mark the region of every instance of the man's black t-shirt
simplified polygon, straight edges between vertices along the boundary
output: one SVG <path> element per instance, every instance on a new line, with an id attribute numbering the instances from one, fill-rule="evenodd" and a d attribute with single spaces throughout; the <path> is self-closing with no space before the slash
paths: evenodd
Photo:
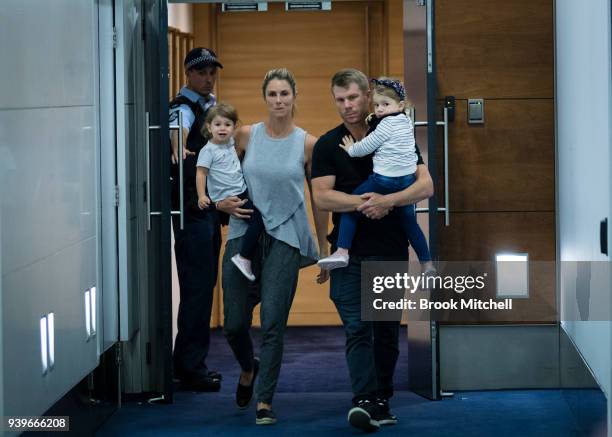
<path id="1" fill-rule="evenodd" d="M 360 184 L 366 180 L 373 171 L 372 154 L 364 157 L 351 157 L 339 146 L 343 137 L 351 134 L 346 127 L 342 124 L 320 137 L 314 147 L 312 162 L 312 178 L 327 176 L 335 176 L 334 190 L 346 193 L 352 193 Z M 393 211 L 382 219 L 371 220 L 360 214 L 356 233 L 354 237 L 350 253 L 357 256 L 388 256 L 406 260 L 408 253 L 408 243 L 407 238 L 402 229 L 399 216 Z M 328 238 L 329 242 L 335 246 L 338 235 L 340 213 L 332 213 L 332 219 L 334 227 Z M 418 158 L 417 165 L 424 164 L 417 145 L 416 151 Z"/>

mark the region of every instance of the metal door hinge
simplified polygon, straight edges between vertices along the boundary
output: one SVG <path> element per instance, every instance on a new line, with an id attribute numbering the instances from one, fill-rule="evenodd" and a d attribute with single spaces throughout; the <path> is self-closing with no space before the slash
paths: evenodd
<path id="1" fill-rule="evenodd" d="M 118 185 L 117 184 L 114 188 L 114 203 L 115 207 L 118 207 L 119 205 L 120 194 L 120 190 Z"/>
<path id="2" fill-rule="evenodd" d="M 116 49 L 117 47 L 117 28 L 115 27 L 113 27 L 112 36 L 113 48 Z"/>

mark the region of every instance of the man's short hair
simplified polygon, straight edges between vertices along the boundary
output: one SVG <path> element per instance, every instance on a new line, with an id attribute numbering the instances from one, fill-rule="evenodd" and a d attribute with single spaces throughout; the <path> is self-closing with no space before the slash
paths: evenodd
<path id="1" fill-rule="evenodd" d="M 359 89 L 365 93 L 369 90 L 369 84 L 367 76 L 362 72 L 356 69 L 350 68 L 348 69 L 344 69 L 339 71 L 332 77 L 331 84 L 332 90 L 334 86 L 336 86 L 344 88 L 348 88 L 351 83 L 356 83 Z"/>

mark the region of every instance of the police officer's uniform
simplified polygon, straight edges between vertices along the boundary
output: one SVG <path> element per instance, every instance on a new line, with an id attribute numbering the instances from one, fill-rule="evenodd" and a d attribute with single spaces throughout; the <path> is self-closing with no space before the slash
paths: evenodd
<path id="1" fill-rule="evenodd" d="M 221 375 L 208 370 L 205 361 L 208 353 L 210 340 L 210 321 L 214 289 L 217 279 L 219 255 L 221 242 L 219 216 L 213 205 L 203 210 L 199 210 L 196 183 L 196 169 L 197 155 L 207 140 L 200 133 L 207 112 L 215 103 L 215 97 L 211 94 L 206 98 L 184 86 L 170 104 L 170 126 L 178 126 L 178 112 L 182 113 L 183 128 L 189 129 L 186 145 L 187 149 L 196 154 L 187 156 L 183 163 L 184 217 L 184 230 L 180 229 L 180 216 L 173 216 L 173 226 L 175 241 L 175 253 L 180 289 L 180 302 L 178 316 L 178 333 L 176 338 L 173 359 L 175 378 L 180 379 L 185 388 L 203 391 L 219 391 Z M 207 49 L 198 48 L 190 51 L 185 60 L 186 69 L 191 68 L 189 62 L 193 65 L 211 65 L 221 66 L 213 52 Z M 171 190 L 172 210 L 178 210 L 180 201 L 179 172 L 179 164 L 173 164 L 171 169 L 172 185 Z"/>

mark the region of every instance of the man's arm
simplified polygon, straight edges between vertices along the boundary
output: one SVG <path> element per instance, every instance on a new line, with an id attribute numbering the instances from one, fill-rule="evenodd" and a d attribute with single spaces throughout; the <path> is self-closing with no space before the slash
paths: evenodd
<path id="1" fill-rule="evenodd" d="M 313 195 L 317 208 L 323 211 L 344 212 L 348 212 L 355 211 L 364 201 L 357 195 L 353 195 L 334 190 L 335 180 L 335 176 L 331 175 L 329 176 L 323 176 L 312 179 L 312 185 Z"/>
<path id="2" fill-rule="evenodd" d="M 401 191 L 386 195 L 382 195 L 374 193 L 367 193 L 362 195 L 361 198 L 367 201 L 356 209 L 370 218 L 380 218 L 387 214 L 393 207 L 399 207 L 417 203 L 432 196 L 434 192 L 433 181 L 426 165 L 421 164 L 417 166 L 417 170 L 415 174 L 416 178 L 415 182 L 410 186 Z"/>
<path id="3" fill-rule="evenodd" d="M 182 134 L 183 144 L 183 160 L 189 154 L 193 155 L 196 152 L 192 152 L 187 149 L 187 138 L 195 117 L 189 108 L 185 105 L 181 105 L 172 112 L 175 112 L 171 115 L 170 126 L 178 127 L 178 112 L 182 112 L 182 128 L 183 136 Z M 178 138 L 178 130 L 172 129 L 170 132 L 170 137 L 172 152 L 171 160 L 173 164 L 178 163 L 178 151 L 179 147 Z"/>
<path id="4" fill-rule="evenodd" d="M 178 130 L 172 130 L 170 134 L 171 137 L 172 155 L 171 159 L 173 164 L 178 163 L 178 148 L 179 150 L 178 143 Z M 187 155 L 188 150 L 187 149 L 187 139 L 189 132 L 187 129 L 183 128 L 183 138 L 182 136 L 183 142 L 183 159 L 185 159 Z"/>
<path id="5" fill-rule="evenodd" d="M 311 205 L 319 249 L 319 256 L 324 257 L 329 255 L 329 249 L 327 240 L 329 217 L 329 212 L 318 208 L 314 198 L 312 183 L 312 154 L 317 138 L 309 134 L 306 138 L 305 143 L 305 174 L 310 194 Z"/>

